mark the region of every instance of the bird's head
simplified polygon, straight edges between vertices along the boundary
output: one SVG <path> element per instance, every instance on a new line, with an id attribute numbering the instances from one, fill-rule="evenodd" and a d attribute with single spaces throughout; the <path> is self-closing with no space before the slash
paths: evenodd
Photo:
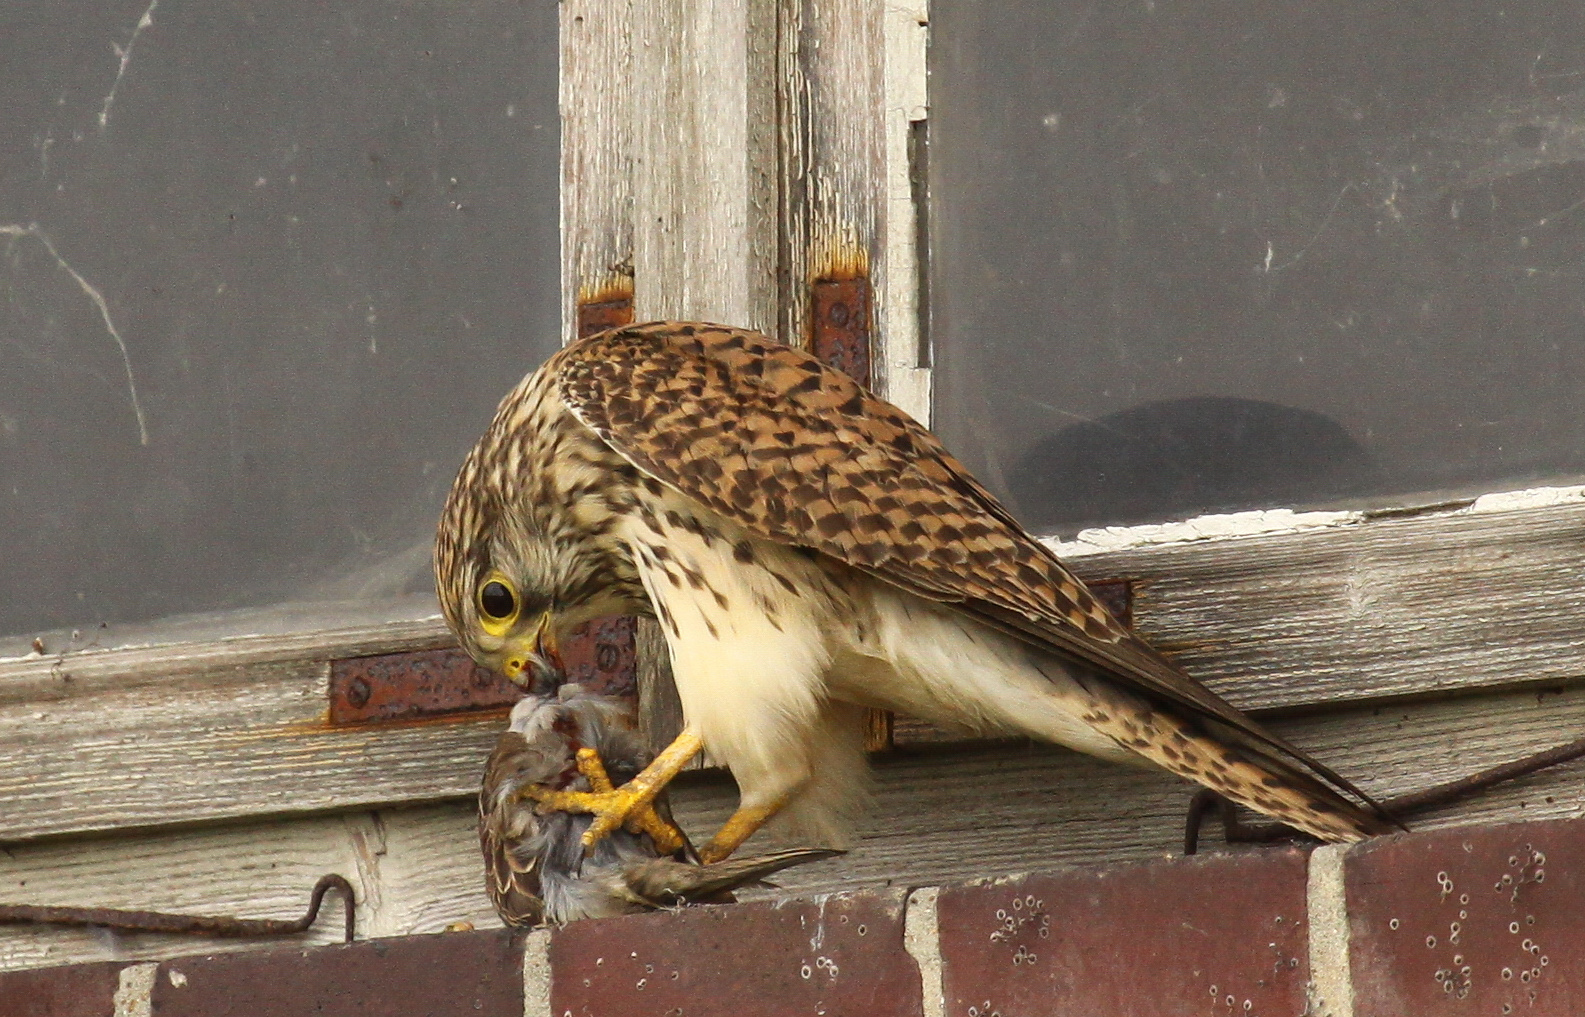
<path id="1" fill-rule="evenodd" d="M 478 469 L 477 460 L 488 457 L 488 448 L 481 443 L 459 473 L 441 517 L 435 551 L 437 591 L 442 610 L 460 645 L 483 667 L 503 674 L 515 683 L 539 693 L 548 693 L 566 679 L 558 650 L 560 640 L 575 626 L 596 617 L 631 610 L 618 573 L 631 571 L 613 563 L 611 550 L 573 514 L 556 511 L 557 498 L 542 499 L 525 490 L 502 490 L 494 474 Z"/>
<path id="2" fill-rule="evenodd" d="M 453 552 L 445 547 L 448 535 L 443 526 L 436 553 L 437 589 L 444 615 L 462 647 L 483 667 L 500 672 L 517 684 L 541 694 L 552 691 L 562 680 L 563 666 L 558 652 L 557 583 L 545 560 L 526 561 L 521 548 L 486 531 Z"/>

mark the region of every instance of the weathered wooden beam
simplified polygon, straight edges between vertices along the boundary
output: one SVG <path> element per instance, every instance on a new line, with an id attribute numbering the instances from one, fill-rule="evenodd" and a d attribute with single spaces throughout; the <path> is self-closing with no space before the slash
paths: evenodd
<path id="1" fill-rule="evenodd" d="M 1585 675 L 1585 583 L 1585 504 L 1575 502 L 1513 511 L 1484 511 L 1474 508 L 1397 518 L 1377 518 L 1308 532 L 1167 544 L 1075 557 L 1070 562 L 1085 579 L 1122 577 L 1132 581 L 1136 630 L 1243 709 L 1267 710 L 1568 680 Z"/>
<path id="2" fill-rule="evenodd" d="M 0 853 L 0 901 L 296 917 L 313 882 L 326 872 L 340 872 L 358 887 L 361 936 L 438 931 L 456 920 L 494 928 L 495 919 L 483 895 L 471 796 L 428 806 L 258 821 L 21 845 Z M 1056 748 L 1010 742 L 891 752 L 876 758 L 875 803 L 866 813 L 854 851 L 839 859 L 786 871 L 775 879 L 783 894 L 806 894 L 884 885 L 918 885 L 1177 853 L 1192 786 L 1156 771 L 1111 765 Z M 1574 737 L 1585 727 L 1585 686 L 1556 692 L 1516 692 L 1354 709 L 1277 721 L 1277 727 L 1376 794 L 1389 795 L 1444 781 Z M 146 935 L 114 936 L 81 930 L 0 928 L 0 969 L 98 959 L 159 957 L 244 947 L 244 943 Z M 1573 817 L 1585 809 L 1585 763 L 1577 762 L 1521 780 L 1412 823 L 1416 830 L 1463 823 Z M 735 786 L 721 773 L 685 774 L 672 788 L 676 814 L 695 837 L 709 835 L 737 803 Z M 340 923 L 328 917 L 306 942 L 334 942 Z M 1218 834 L 1207 832 L 1203 850 L 1221 850 Z"/>
<path id="3" fill-rule="evenodd" d="M 73 833 L 430 800 L 471 793 L 478 787 L 478 769 L 504 720 L 505 709 L 344 726 L 331 723 L 328 709 L 329 663 L 320 659 L 175 667 L 122 680 L 105 671 L 73 670 L 4 681 L 0 728 L 0 843 Z"/>
<path id="4" fill-rule="evenodd" d="M 428 807 L 242 823 L 219 827 L 34 844 L 0 853 L 0 902 L 150 909 L 182 913 L 294 919 L 302 914 L 309 890 L 323 874 L 338 873 L 353 883 L 357 899 L 357 934 L 361 938 L 438 932 L 460 920 L 485 929 L 499 925 L 485 894 L 471 802 L 455 801 Z M 284 945 L 332 944 L 341 940 L 340 907 L 329 907 L 309 933 L 277 939 L 229 939 L 52 927 L 0 926 L 0 970 L 63 964 L 99 959 L 133 960 Z"/>
<path id="5" fill-rule="evenodd" d="M 1071 563 L 1088 578 L 1131 579 L 1135 626 L 1235 703 L 1251 710 L 1334 710 L 1350 702 L 1472 693 L 1525 685 L 1555 685 L 1585 677 L 1585 589 L 1578 581 L 1585 557 L 1585 502 L 1505 512 L 1465 512 L 1375 520 L 1302 532 L 1187 542 L 1078 556 Z M 90 831 L 429 800 L 471 793 L 500 715 L 466 715 L 338 728 L 327 719 L 330 661 L 390 648 L 433 649 L 451 641 L 437 619 L 325 635 L 262 637 L 219 644 L 96 652 L 7 663 L 0 676 L 0 842 Z M 639 669 L 648 689 L 666 681 L 659 657 Z M 645 718 L 656 738 L 676 727 L 675 700 L 672 714 Z M 905 722 L 899 740 L 940 739 Z"/>

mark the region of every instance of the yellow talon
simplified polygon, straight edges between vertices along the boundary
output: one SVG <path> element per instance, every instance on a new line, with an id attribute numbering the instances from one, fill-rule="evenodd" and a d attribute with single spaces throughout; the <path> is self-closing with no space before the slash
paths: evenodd
<path id="1" fill-rule="evenodd" d="M 526 785 L 520 792 L 522 797 L 535 801 L 540 812 L 553 811 L 590 813 L 595 817 L 581 838 L 586 850 L 620 826 L 633 832 L 648 834 L 659 854 L 670 855 L 686 846 L 686 839 L 679 829 L 656 812 L 653 802 L 662 787 L 647 787 L 637 781 L 615 789 L 595 749 L 585 747 L 578 751 L 575 762 L 590 786 L 592 791 L 561 791 L 538 785 Z"/>
<path id="2" fill-rule="evenodd" d="M 654 809 L 652 801 L 642 801 L 627 815 L 624 825 L 626 829 L 635 834 L 645 833 L 651 837 L 657 851 L 662 854 L 672 854 L 682 849 L 686 843 L 685 837 L 677 827 Z M 615 789 L 596 750 L 586 747 L 579 749 L 576 759 L 578 768 L 595 792 L 614 793 Z M 585 833 L 585 846 L 593 844 Z"/>
<path id="3" fill-rule="evenodd" d="M 579 770 L 589 783 L 593 792 L 612 792 L 614 788 L 597 751 L 592 748 L 584 747 L 577 750 L 576 763 Z"/>

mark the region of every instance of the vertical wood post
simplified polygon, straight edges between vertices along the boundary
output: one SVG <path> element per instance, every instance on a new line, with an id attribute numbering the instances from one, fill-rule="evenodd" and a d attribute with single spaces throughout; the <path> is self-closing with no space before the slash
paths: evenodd
<path id="1" fill-rule="evenodd" d="M 567 342 L 634 321 L 632 250 L 632 5 L 630 0 L 564 0 L 560 7 L 561 221 L 562 340 Z M 639 698 L 638 619 L 611 616 L 594 620 L 569 633 L 562 650 L 571 679 L 590 686 L 593 691 Z"/>
<path id="2" fill-rule="evenodd" d="M 560 9 L 561 220 L 562 338 L 564 343 L 595 331 L 633 320 L 632 121 L 632 0 L 563 0 Z"/>
<path id="3" fill-rule="evenodd" d="M 669 0 L 663 3 L 640 3 L 634 6 L 634 204 L 635 307 L 638 319 L 679 318 L 718 322 L 777 334 L 778 217 L 776 136 L 776 6 L 773 0 Z"/>
<path id="4" fill-rule="evenodd" d="M 923 0 L 890 5 L 880 0 L 728 0 L 670 0 L 666 2 L 566 0 L 562 3 L 563 251 L 564 334 L 569 338 L 634 320 L 690 319 L 752 328 L 814 352 L 924 419 L 928 411 L 928 372 L 918 365 L 916 242 L 907 125 L 923 116 Z M 641 621 L 636 637 L 642 725 L 657 748 L 675 734 L 681 717 L 661 638 Z M 889 745 L 890 718 L 871 717 L 871 745 Z"/>

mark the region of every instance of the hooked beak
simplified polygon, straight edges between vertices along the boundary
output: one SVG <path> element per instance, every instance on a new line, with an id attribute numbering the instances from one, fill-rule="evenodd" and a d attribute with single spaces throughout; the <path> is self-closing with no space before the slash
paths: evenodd
<path id="1" fill-rule="evenodd" d="M 545 694 L 565 683 L 566 678 L 564 665 L 558 651 L 551 612 L 545 612 L 527 639 L 509 644 L 502 662 L 502 671 L 513 683 L 540 694 Z"/>

